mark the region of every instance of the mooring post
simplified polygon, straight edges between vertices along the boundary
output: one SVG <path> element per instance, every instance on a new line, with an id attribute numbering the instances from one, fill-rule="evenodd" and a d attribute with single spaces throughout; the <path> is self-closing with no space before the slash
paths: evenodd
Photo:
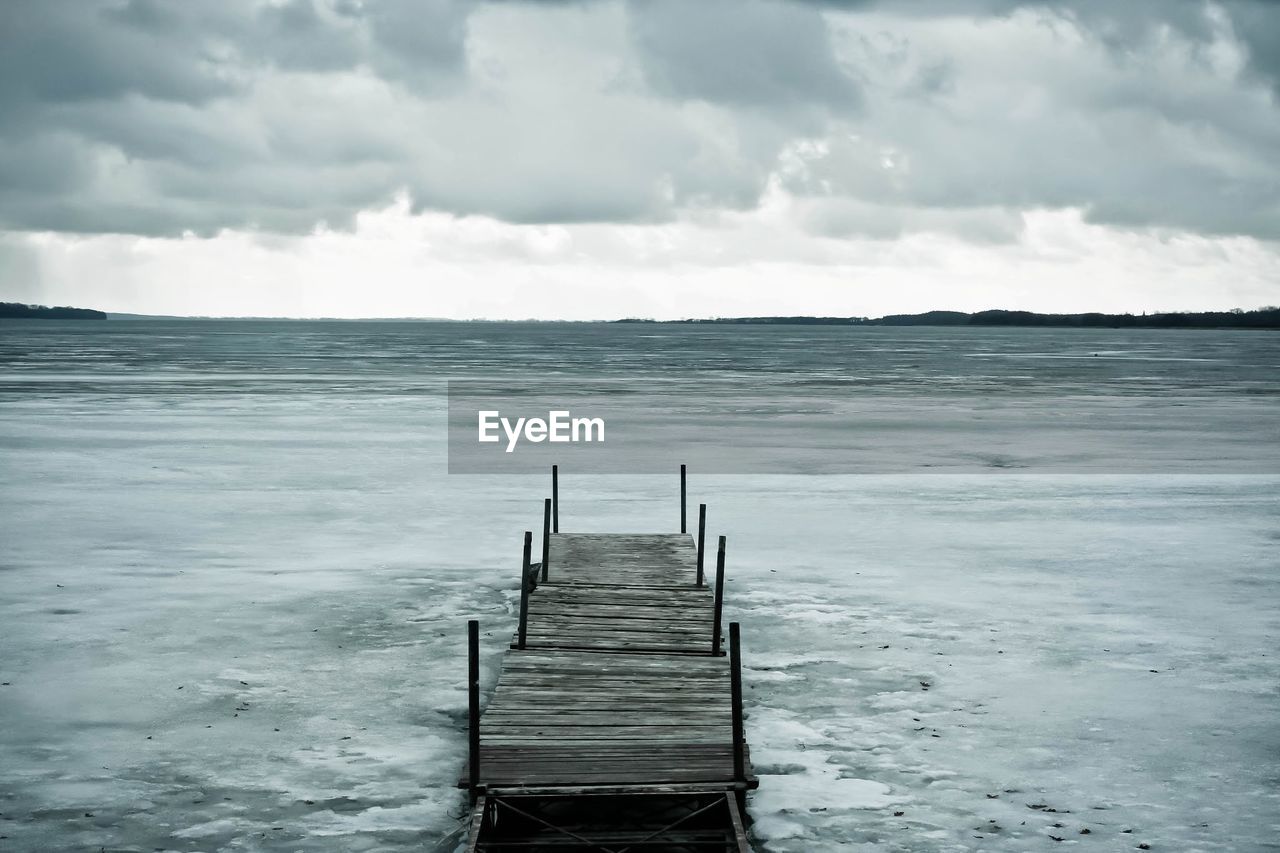
<path id="1" fill-rule="evenodd" d="M 480 695 L 479 654 L 479 622 L 475 620 L 468 620 L 468 664 L 469 734 L 469 791 L 471 803 L 475 805 L 478 795 L 480 775 Z"/>
<path id="2" fill-rule="evenodd" d="M 696 586 L 701 587 L 704 582 L 704 563 L 706 520 L 706 504 L 699 504 L 699 523 L 697 545 L 697 559 Z"/>
<path id="3" fill-rule="evenodd" d="M 552 502 L 550 498 L 544 499 L 544 517 L 542 547 L 541 570 L 541 580 L 545 583 L 548 579 L 549 542 L 552 508 Z"/>
<path id="4" fill-rule="evenodd" d="M 734 779 L 738 782 L 745 782 L 745 767 L 742 698 L 740 632 L 739 622 L 731 622 L 729 627 L 731 688 L 732 726 L 734 768 Z"/>
<path id="5" fill-rule="evenodd" d="M 686 465 L 681 463 L 680 468 L 680 533 L 687 533 L 686 512 Z"/>
<path id="6" fill-rule="evenodd" d="M 714 594 L 713 634 L 712 639 L 712 655 L 720 655 L 723 595 L 724 580 L 726 536 L 719 536 L 717 559 L 716 580 Z"/>
<path id="7" fill-rule="evenodd" d="M 530 590 L 531 548 L 532 532 L 527 530 L 524 535 L 523 554 L 521 577 L 521 595 L 519 619 L 517 649 L 524 649 L 526 644 L 528 605 Z"/>
<path id="8" fill-rule="evenodd" d="M 558 465 L 552 465 L 552 531 L 559 534 L 558 511 Z"/>

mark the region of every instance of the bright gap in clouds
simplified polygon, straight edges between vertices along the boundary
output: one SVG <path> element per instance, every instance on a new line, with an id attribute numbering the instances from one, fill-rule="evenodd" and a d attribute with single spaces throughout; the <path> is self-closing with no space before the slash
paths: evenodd
<path id="1" fill-rule="evenodd" d="M 39 256 L 44 300 L 59 304 L 83 300 L 84 283 L 92 280 L 95 306 L 108 311 L 219 316 L 525 318 L 587 320 L 632 316 L 660 318 L 787 314 L 866 316 L 937 309 L 968 310 L 1008 307 L 1049 312 L 1189 310 L 1261 305 L 1276 298 L 1280 258 L 1257 240 L 1124 232 L 1084 222 L 1080 210 L 1026 212 L 1013 242 L 976 243 L 950 234 L 920 233 L 883 240 L 816 237 L 797 224 L 794 199 L 774 189 L 758 209 L 705 221 L 686 220 L 662 225 L 513 225 L 490 218 L 411 212 L 405 197 L 381 210 L 360 213 L 352 231 L 323 229 L 297 238 L 227 231 L 209 240 L 44 234 L 23 238 Z"/>

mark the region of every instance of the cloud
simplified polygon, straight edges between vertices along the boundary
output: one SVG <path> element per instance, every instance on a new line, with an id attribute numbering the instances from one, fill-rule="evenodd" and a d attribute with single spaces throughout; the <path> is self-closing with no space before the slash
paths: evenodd
<path id="1" fill-rule="evenodd" d="M 807 313 L 849 316 L 938 309 L 979 310 L 996 306 L 1067 312 L 1227 308 L 1276 302 L 1280 254 L 1249 238 L 1158 237 L 1089 225 L 1076 210 L 1026 213 L 1014 239 L 979 243 L 962 236 L 922 232 L 887 241 L 817 238 L 800 224 L 793 198 L 771 185 L 760 206 L 710 222 L 685 220 L 664 224 L 516 225 L 485 217 L 411 212 L 407 199 L 359 215 L 350 231 L 322 230 L 299 237 L 228 232 L 213 239 L 163 239 L 113 235 L 24 235 L 0 241 L 0 275 L 7 264 L 5 249 L 34 251 L 11 262 L 29 269 L 38 260 L 42 282 L 36 302 L 90 305 L 104 310 L 183 314 L 354 317 L 387 316 L 596 319 L 626 316 L 678 317 Z"/>
<path id="2" fill-rule="evenodd" d="M 865 203 L 960 211 L 975 209 L 1080 208 L 1090 221 L 1126 227 L 1158 227 L 1214 234 L 1250 234 L 1272 239 L 1280 237 L 1280 170 L 1272 153 L 1280 148 L 1280 116 L 1266 89 L 1240 82 L 1243 54 L 1226 22 L 1219 22 L 1214 43 L 1193 42 L 1174 32 L 1134 44 L 1119 57 L 1073 17 L 1028 8 L 997 19 L 900 19 L 879 14 L 848 15 L 841 30 L 844 49 L 867 74 L 869 121 L 841 123 L 839 130 L 796 150 L 783 174 L 788 189 L 814 198 L 853 199 Z"/>
<path id="3" fill-rule="evenodd" d="M 158 11 L 141 17 L 142 3 L 122 8 L 36 0 L 15 0 L 0 6 L 0 34 L 4 48 L 0 53 L 0 97 L 4 105 L 4 125 L 8 130 L 16 119 L 31 119 L 31 112 L 47 106 L 114 98 L 134 93 L 161 100 L 200 103 L 235 90 L 235 81 L 219 73 L 218 63 L 203 56 L 199 46 L 170 37 L 176 26 Z"/>
<path id="4" fill-rule="evenodd" d="M 31 244 L 25 235 L 0 235 L 0 282 L 5 283 L 3 301 L 13 301 L 38 304 L 45 303 L 44 277 L 41 268 L 41 251 Z"/>
<path id="5" fill-rule="evenodd" d="M 617 0 L 551 3 L 378 0 L 91 0 L 8 0 L 0 15 L 0 230 L 176 235 L 238 229 L 287 234 L 354 226 L 357 216 L 407 192 L 413 210 L 521 224 L 713 221 L 757 208 L 774 188 L 797 199 L 789 213 L 818 239 L 892 238 L 917 233 L 949 234 L 980 243 L 1016 239 L 1024 211 L 1078 209 L 1087 221 L 1123 228 L 1280 239 L 1280 106 L 1277 102 L 1280 18 L 1275 2 L 1236 0 L 1219 5 L 1181 0 L 1018 2 L 1003 0 L 836 2 Z"/>
<path id="6" fill-rule="evenodd" d="M 815 9 L 796 4 L 747 0 L 705 0 L 692 4 L 675 0 L 636 0 L 628 5 L 631 32 L 644 76 L 655 91 L 673 97 L 705 100 L 713 103 L 787 111 L 800 107 L 824 105 L 843 112 L 856 110 L 860 97 L 854 80 L 840 67 L 832 46 L 825 18 Z"/>

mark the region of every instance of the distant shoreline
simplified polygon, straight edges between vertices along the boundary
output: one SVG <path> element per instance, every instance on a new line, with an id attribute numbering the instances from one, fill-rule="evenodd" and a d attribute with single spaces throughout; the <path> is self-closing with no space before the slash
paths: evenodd
<path id="1" fill-rule="evenodd" d="M 108 315 L 104 312 L 91 309 L 60 306 L 56 307 L 3 302 L 0 306 L 0 318 L 11 319 L 104 320 L 108 319 Z"/>
<path id="2" fill-rule="evenodd" d="M 791 316 L 720 317 L 660 320 L 645 318 L 627 318 L 612 320 L 493 320 L 481 318 L 466 320 L 426 317 L 340 318 L 176 316 L 115 313 L 82 308 L 0 303 L 0 319 L 111 320 L 161 321 L 166 320 L 299 322 L 571 323 L 752 325 L 978 327 L 1071 328 L 1125 328 L 1280 329 L 1280 308 L 1272 307 L 1250 310 L 1191 312 L 1162 312 L 1146 314 L 1112 314 L 1096 312 L 1068 314 L 1057 314 L 1004 310 L 990 310 L 973 313 L 953 311 L 932 311 L 914 314 L 894 314 L 875 318 L 795 315 Z"/>
<path id="3" fill-rule="evenodd" d="M 1240 310 L 1215 312 L 1167 312 L 1137 315 L 1100 313 L 1050 314 L 1023 311 L 991 310 L 974 313 L 947 311 L 933 311 L 916 314 L 887 315 L 880 318 L 787 316 L 743 317 L 657 321 L 641 319 L 628 319 L 613 321 L 620 323 L 645 323 L 668 322 L 699 324 L 821 325 L 876 326 L 944 326 L 1088 328 L 1231 328 L 1280 329 L 1280 308 L 1270 307 L 1248 311 Z"/>

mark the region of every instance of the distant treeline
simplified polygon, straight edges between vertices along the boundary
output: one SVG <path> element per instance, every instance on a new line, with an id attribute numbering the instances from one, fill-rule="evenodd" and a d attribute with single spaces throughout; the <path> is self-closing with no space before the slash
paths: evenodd
<path id="1" fill-rule="evenodd" d="M 929 326 L 998 326 L 1108 328 L 1229 328 L 1280 329 L 1280 308 L 1268 307 L 1249 311 L 1239 309 L 1223 312 L 1174 312 L 1136 315 L 1095 313 L 1069 314 L 1044 314 L 1024 311 L 990 310 L 974 313 L 947 311 L 934 311 L 917 314 L 888 315 L 880 318 L 787 316 L 692 319 L 672 321 L 686 323 L 804 325 Z M 615 322 L 630 323 L 657 322 L 643 319 L 623 319 Z"/>
<path id="2" fill-rule="evenodd" d="M 103 320 L 107 319 L 106 313 L 97 310 L 69 307 L 51 307 L 18 303 L 0 302 L 0 318 L 68 319 L 80 319 Z"/>

